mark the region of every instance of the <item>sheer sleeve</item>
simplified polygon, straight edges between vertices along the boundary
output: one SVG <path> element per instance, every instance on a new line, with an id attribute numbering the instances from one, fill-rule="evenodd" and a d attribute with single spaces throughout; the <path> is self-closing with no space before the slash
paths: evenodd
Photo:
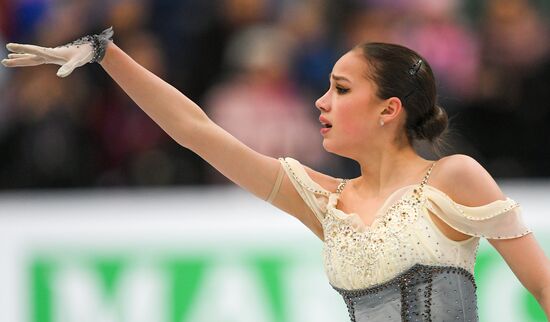
<path id="1" fill-rule="evenodd" d="M 301 197 L 320 222 L 323 223 L 326 213 L 326 207 L 330 193 L 310 178 L 302 164 L 301 164 L 295 159 L 287 157 L 288 158 L 278 158 L 282 166 L 288 177 Z"/>
<path id="2" fill-rule="evenodd" d="M 520 204 L 509 198 L 502 200 L 496 200 L 485 205 L 473 207 L 462 205 L 455 202 L 447 195 L 441 191 L 431 186 L 425 186 L 426 204 L 426 208 L 456 230 L 468 235 L 490 239 L 507 239 L 520 237 L 532 232 L 523 222 Z"/>

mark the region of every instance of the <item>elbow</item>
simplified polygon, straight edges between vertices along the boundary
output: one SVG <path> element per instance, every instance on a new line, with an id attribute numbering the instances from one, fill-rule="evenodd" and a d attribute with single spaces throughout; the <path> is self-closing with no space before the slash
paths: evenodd
<path id="1" fill-rule="evenodd" d="M 546 285 L 543 287 L 539 288 L 536 292 L 532 292 L 536 299 L 539 304 L 544 311 L 547 318 L 550 317 L 550 285 Z"/>
<path id="2" fill-rule="evenodd" d="M 187 119 L 185 120 L 176 121 L 174 124 L 174 129 L 170 132 L 174 135 L 170 135 L 178 144 L 186 148 L 193 150 L 196 145 L 205 140 L 209 129 L 213 123 L 206 115 L 198 116 L 192 120 Z"/>
<path id="3" fill-rule="evenodd" d="M 540 303 L 547 301 L 550 301 L 550 285 L 546 285 L 542 287 L 535 290 L 531 292 L 533 295 L 537 300 Z"/>
<path id="4" fill-rule="evenodd" d="M 550 301 L 550 285 L 546 285 L 546 286 L 540 289 L 535 296 L 539 301 Z"/>

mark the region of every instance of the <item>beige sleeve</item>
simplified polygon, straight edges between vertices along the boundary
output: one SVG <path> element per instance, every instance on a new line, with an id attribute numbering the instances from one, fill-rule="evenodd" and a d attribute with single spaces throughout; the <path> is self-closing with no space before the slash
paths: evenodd
<path id="1" fill-rule="evenodd" d="M 425 207 L 453 228 L 467 235 L 492 239 L 507 239 L 520 237 L 531 232 L 523 221 L 521 208 L 519 204 L 510 198 L 503 200 L 496 200 L 492 202 L 481 206 L 473 207 L 462 205 L 455 202 L 447 195 L 441 191 L 426 185 L 425 190 L 425 194 L 427 198 Z"/>
<path id="2" fill-rule="evenodd" d="M 296 159 L 288 158 L 279 158 L 283 169 L 297 191 L 303 200 L 312 211 L 318 220 L 323 223 L 326 213 L 326 207 L 330 193 L 310 178 L 302 164 L 300 164 Z"/>

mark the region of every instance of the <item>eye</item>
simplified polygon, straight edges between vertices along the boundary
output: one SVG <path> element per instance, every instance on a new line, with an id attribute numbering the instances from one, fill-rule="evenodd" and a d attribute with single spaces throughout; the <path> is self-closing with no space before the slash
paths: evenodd
<path id="1" fill-rule="evenodd" d="M 349 89 L 339 86 L 336 86 L 336 90 L 338 94 L 342 95 L 348 93 L 349 91 Z"/>

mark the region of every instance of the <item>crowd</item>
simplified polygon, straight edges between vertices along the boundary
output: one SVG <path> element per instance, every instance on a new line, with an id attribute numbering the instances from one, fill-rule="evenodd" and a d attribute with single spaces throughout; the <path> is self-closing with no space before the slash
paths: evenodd
<path id="1" fill-rule="evenodd" d="M 116 43 L 137 61 L 196 101 L 216 123 L 256 150 L 274 157 L 291 156 L 316 169 L 341 177 L 354 177 L 359 171 L 353 162 L 333 156 L 323 150 L 314 100 L 326 90 L 332 66 L 341 54 L 362 41 L 380 41 L 404 44 L 426 57 L 434 70 L 438 83 L 439 100 L 450 116 L 451 129 L 445 154 L 462 153 L 475 157 L 494 177 L 550 177 L 550 4 L 545 0 L 394 0 L 190 0 L 168 1 L 136 0 L 0 0 L 0 46 L 7 42 L 30 43 L 54 47 L 91 33 L 97 33 L 109 26 L 114 26 Z M 96 64 L 79 68 L 69 78 L 59 79 L 55 74 L 58 65 L 13 70 L 0 67 L 0 189 L 53 188 L 206 184 L 226 182 L 211 167 L 191 152 L 178 146 L 139 109 Z M 438 158 L 428 145 L 420 143 L 417 150 L 427 158 Z M 0 49 L 2 58 L 8 54 Z"/>

